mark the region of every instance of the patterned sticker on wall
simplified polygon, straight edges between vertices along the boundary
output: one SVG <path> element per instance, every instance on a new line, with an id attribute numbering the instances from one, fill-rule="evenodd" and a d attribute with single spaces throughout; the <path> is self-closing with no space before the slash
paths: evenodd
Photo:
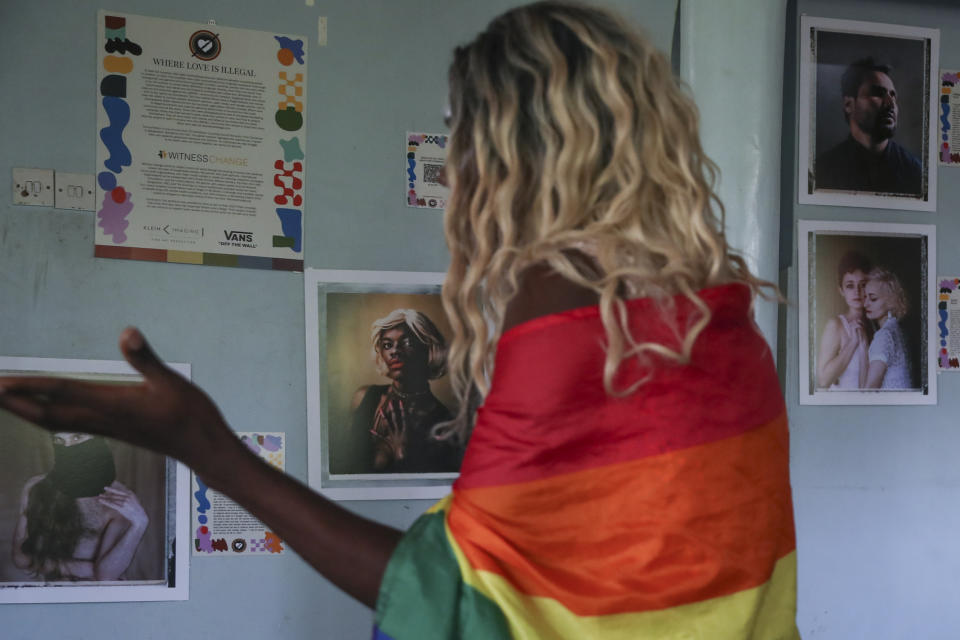
<path id="1" fill-rule="evenodd" d="M 937 362 L 939 371 L 960 371 L 960 277 L 942 277 L 938 277 L 937 324 L 938 331 Z"/>
<path id="2" fill-rule="evenodd" d="M 281 554 L 284 550 L 284 545 L 277 535 L 266 528 L 262 523 L 224 495 L 210 488 L 199 477 L 193 475 L 193 545 L 194 555 L 214 555 L 225 556 L 267 554 Z M 285 434 L 280 432 L 244 432 L 236 434 L 248 448 L 267 463 L 281 471 L 285 470 Z"/>
<path id="3" fill-rule="evenodd" d="M 957 82 L 960 77 L 960 71 L 955 70 L 951 71 L 941 70 L 940 109 L 940 132 L 939 151 L 940 165 L 960 166 L 960 87 Z"/>
<path id="4" fill-rule="evenodd" d="M 99 257 L 302 271 L 305 208 L 307 65 L 306 39 L 302 37 L 100 11 L 97 31 L 102 48 L 98 66 L 98 203 L 95 254 Z"/>
<path id="5" fill-rule="evenodd" d="M 418 133 L 408 132 L 406 136 L 406 155 L 407 205 L 413 207 L 443 209 L 446 205 L 449 194 L 444 172 L 448 136 L 444 134 Z"/>

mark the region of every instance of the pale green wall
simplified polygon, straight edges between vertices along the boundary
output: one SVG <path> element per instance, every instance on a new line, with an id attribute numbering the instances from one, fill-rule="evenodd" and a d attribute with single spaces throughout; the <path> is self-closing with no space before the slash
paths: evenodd
<path id="1" fill-rule="evenodd" d="M 96 11 L 101 8 L 153 16 L 305 35 L 310 38 L 308 175 L 305 256 L 307 267 L 443 271 L 447 262 L 439 213 L 405 207 L 401 141 L 405 130 L 441 130 L 447 68 L 451 47 L 472 37 L 495 14 L 515 3 L 502 0 L 319 0 L 310 8 L 301 0 L 265 2 L 218 0 L 113 0 L 107 4 L 90 0 L 0 1 L 0 175 L 9 176 L 11 167 L 40 167 L 94 174 L 96 83 Z M 115 337 L 127 323 L 141 326 L 164 359 L 192 363 L 194 379 L 212 395 L 235 430 L 287 431 L 289 472 L 306 478 L 306 409 L 302 275 L 290 273 L 93 259 L 93 214 L 12 205 L 8 178 L 0 179 L 0 355 L 116 359 Z M 196 558 L 191 565 L 191 594 L 189 602 L 113 604 L 0 605 L 0 636 L 5 640 L 52 638 L 291 638 L 369 639 L 371 614 L 336 591 L 292 553 L 282 558 Z M 676 1 L 619 0 L 608 3 L 644 25 L 660 48 L 670 51 Z M 428 503 L 393 501 L 351 504 L 360 513 L 405 528 Z M 328 47 L 316 46 L 317 17 L 328 16 Z"/>
<path id="2" fill-rule="evenodd" d="M 727 237 L 731 246 L 740 251 L 754 272 L 766 280 L 777 281 L 780 181 L 780 140 L 783 72 L 783 29 L 787 0 L 682 0 L 680 25 L 681 75 L 693 89 L 701 114 L 700 130 L 704 150 L 721 167 L 718 194 L 725 207 Z M 772 346 L 777 340 L 777 304 L 760 300 L 757 305 L 757 321 Z"/>

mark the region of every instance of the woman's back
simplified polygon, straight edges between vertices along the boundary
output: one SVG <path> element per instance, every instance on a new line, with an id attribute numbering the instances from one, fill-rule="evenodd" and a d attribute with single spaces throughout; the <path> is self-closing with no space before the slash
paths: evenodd
<path id="1" fill-rule="evenodd" d="M 654 361 L 649 371 L 628 363 L 617 380 L 623 385 L 649 373 L 644 386 L 626 397 L 609 396 L 603 385 L 604 331 L 596 305 L 550 314 L 517 325 L 500 338 L 491 389 L 480 411 L 453 495 L 421 520 L 402 541 L 384 581 L 377 622 L 384 637 L 414 637 L 403 614 L 416 609 L 448 633 L 437 637 L 637 638 L 642 637 L 795 638 L 795 545 L 789 482 L 786 414 L 769 350 L 752 321 L 749 288 L 732 283 L 700 292 L 713 314 L 687 365 Z M 636 338 L 671 343 L 673 322 L 662 322 L 652 301 L 641 298 L 627 303 Z M 682 327 L 695 309 L 681 296 L 673 319 Z M 432 567 L 426 579 L 422 566 L 432 554 Z"/>

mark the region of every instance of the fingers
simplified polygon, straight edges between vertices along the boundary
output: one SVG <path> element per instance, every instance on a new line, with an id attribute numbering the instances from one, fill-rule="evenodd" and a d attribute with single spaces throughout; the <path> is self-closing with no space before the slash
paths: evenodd
<path id="1" fill-rule="evenodd" d="M 127 327 L 121 334 L 119 340 L 119 347 L 127 361 L 148 380 L 155 380 L 172 375 L 171 371 L 159 360 L 139 330 L 133 327 Z"/>
<path id="2" fill-rule="evenodd" d="M 13 395 L 5 388 L 5 393 L 0 393 L 0 407 L 21 418 L 30 422 L 37 423 L 42 418 L 44 411 L 43 405 L 39 402 L 28 397 Z"/>
<path id="3" fill-rule="evenodd" d="M 135 495 L 131 490 L 123 488 L 110 486 L 106 486 L 102 495 L 106 495 L 124 497 L 133 496 Z"/>
<path id="4" fill-rule="evenodd" d="M 103 433 L 104 424 L 103 409 L 109 408 L 115 389 L 85 382 L 58 378 L 24 377 L 20 378 L 6 378 L 0 381 L 3 391 L 0 395 L 0 407 L 26 420 L 53 431 L 75 431 L 91 433 Z"/>

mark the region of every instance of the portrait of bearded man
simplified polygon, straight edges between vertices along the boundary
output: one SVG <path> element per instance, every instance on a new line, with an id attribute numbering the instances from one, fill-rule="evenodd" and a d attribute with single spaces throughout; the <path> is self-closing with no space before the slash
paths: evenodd
<path id="1" fill-rule="evenodd" d="M 815 164 L 816 188 L 904 195 L 920 195 L 922 187 L 922 163 L 917 157 L 893 139 L 897 131 L 900 117 L 900 100 L 892 75 L 892 67 L 870 56 L 856 60 L 847 67 L 841 78 L 842 112 L 849 128 L 848 135 L 843 141 L 817 156 Z"/>

